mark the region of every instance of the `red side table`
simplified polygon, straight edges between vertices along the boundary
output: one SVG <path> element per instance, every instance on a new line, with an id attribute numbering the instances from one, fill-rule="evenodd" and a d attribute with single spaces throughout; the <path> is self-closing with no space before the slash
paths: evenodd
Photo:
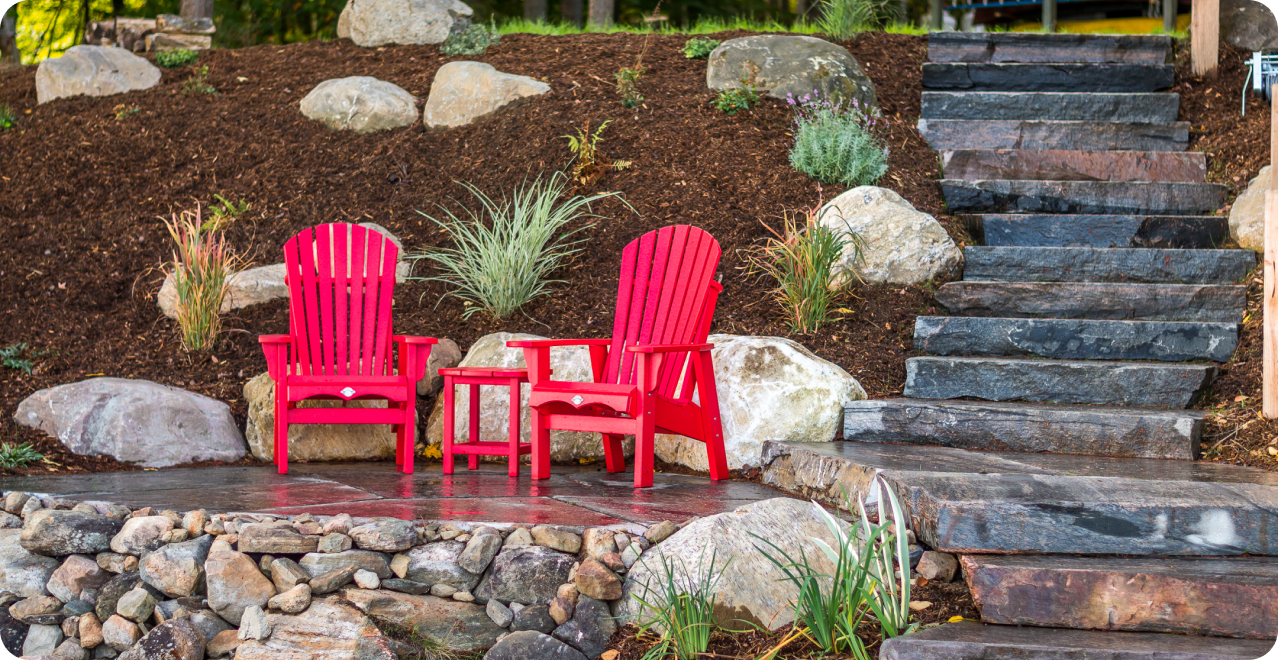
<path id="1" fill-rule="evenodd" d="M 509 463 L 508 474 L 512 477 L 518 476 L 520 455 L 531 453 L 531 443 L 520 443 L 521 384 L 528 382 L 527 369 L 518 368 L 512 369 L 483 367 L 440 368 L 439 373 L 444 377 L 443 392 L 443 404 L 444 408 L 442 452 L 444 474 L 452 474 L 454 470 L 454 454 L 468 455 L 468 468 L 473 470 L 478 468 L 478 457 L 482 455 L 507 456 Z M 479 410 L 481 385 L 504 386 L 509 387 L 509 442 L 480 441 L 480 425 Z M 462 444 L 454 444 L 455 385 L 469 385 L 469 442 Z"/>

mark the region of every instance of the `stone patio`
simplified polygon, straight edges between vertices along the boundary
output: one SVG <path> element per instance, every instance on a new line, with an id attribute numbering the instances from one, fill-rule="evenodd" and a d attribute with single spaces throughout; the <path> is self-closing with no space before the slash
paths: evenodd
<path id="1" fill-rule="evenodd" d="M 26 491 L 88 501 L 103 500 L 135 508 L 149 507 L 182 511 L 203 508 L 211 512 L 267 512 L 290 515 L 347 513 L 356 517 L 388 516 L 404 519 L 560 525 L 586 527 L 670 521 L 681 523 L 689 519 L 729 511 L 749 502 L 788 495 L 769 487 L 747 482 L 714 482 L 705 477 L 656 473 L 653 488 L 634 489 L 632 473 L 606 473 L 603 466 L 553 467 L 551 479 L 533 482 L 525 470 L 518 478 L 507 477 L 505 464 L 483 464 L 475 472 L 460 468 L 452 475 L 442 475 L 438 466 L 428 466 L 412 475 L 399 474 L 391 463 L 293 464 L 288 475 L 279 475 L 273 466 L 213 467 L 0 479 L 0 491 Z"/>

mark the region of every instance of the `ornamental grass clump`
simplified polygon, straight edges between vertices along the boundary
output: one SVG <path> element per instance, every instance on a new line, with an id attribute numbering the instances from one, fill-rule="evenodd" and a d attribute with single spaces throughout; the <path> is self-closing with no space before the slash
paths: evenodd
<path id="1" fill-rule="evenodd" d="M 180 329 L 182 346 L 186 351 L 204 351 L 212 348 L 221 330 L 221 309 L 230 285 L 230 278 L 240 265 L 239 260 L 228 247 L 222 233 L 205 229 L 200 210 L 184 212 L 165 222 L 175 248 L 170 266 L 176 293 L 175 312 Z"/>
<path id="2" fill-rule="evenodd" d="M 889 151 L 874 133 L 876 120 L 868 115 L 856 99 L 837 101 L 819 98 L 819 93 L 815 91 L 801 99 L 787 98 L 787 102 L 795 111 L 795 142 L 790 151 L 790 162 L 796 170 L 822 182 L 852 187 L 875 184 L 887 170 Z"/>
<path id="3" fill-rule="evenodd" d="M 784 212 L 781 231 L 764 224 L 772 235 L 762 245 L 751 249 L 747 254 L 749 272 L 765 274 L 777 283 L 773 293 L 793 333 L 806 334 L 816 332 L 822 324 L 830 321 L 829 312 L 831 305 L 851 279 L 847 274 L 836 269 L 846 250 L 851 249 L 852 263 L 861 261 L 866 243 L 844 220 L 842 228 L 831 228 L 823 224 L 822 219 L 830 213 L 839 214 L 836 207 L 825 207 L 819 211 L 810 207 L 800 212 Z"/>
<path id="4" fill-rule="evenodd" d="M 531 300 L 551 293 L 551 285 L 563 282 L 547 278 L 578 252 L 586 239 L 571 239 L 594 224 L 589 223 L 565 230 L 567 226 L 583 219 L 603 217 L 593 214 L 590 205 L 603 199 L 620 196 L 619 192 L 600 193 L 585 197 L 578 195 L 564 198 L 570 180 L 560 172 L 546 179 L 539 176 L 530 182 L 526 180 L 510 195 L 497 202 L 470 183 L 459 182 L 478 203 L 478 210 L 463 206 L 462 217 L 441 206 L 447 217 L 441 219 L 417 211 L 436 224 L 452 239 L 453 247 L 429 249 L 409 258 L 432 262 L 443 274 L 435 277 L 409 279 L 420 281 L 440 281 L 453 288 L 447 295 L 460 299 L 465 307 L 463 319 L 483 310 L 497 319 L 505 319 Z"/>
<path id="5" fill-rule="evenodd" d="M 849 39 L 858 32 L 877 29 L 902 21 L 905 17 L 900 4 L 889 0 L 822 0 L 815 24 L 818 31 L 837 41 Z"/>
<path id="6" fill-rule="evenodd" d="M 682 558 L 669 557 L 659 551 L 656 556 L 660 563 L 659 570 L 653 573 L 658 583 L 655 589 L 648 583 L 643 584 L 643 595 L 634 595 L 641 608 L 641 618 L 646 617 L 646 622 L 640 628 L 640 635 L 655 627 L 660 631 L 661 640 L 642 655 L 642 660 L 659 660 L 672 655 L 680 660 L 694 660 L 707 652 L 712 634 L 720 628 L 714 616 L 716 602 L 715 589 L 730 560 L 721 566 L 715 567 L 717 554 L 712 551 L 707 567 L 703 551 L 696 572 L 689 571 Z"/>

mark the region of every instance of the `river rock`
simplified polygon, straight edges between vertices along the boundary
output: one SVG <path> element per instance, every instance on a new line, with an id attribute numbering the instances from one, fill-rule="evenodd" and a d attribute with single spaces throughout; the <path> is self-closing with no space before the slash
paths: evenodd
<path id="1" fill-rule="evenodd" d="M 32 554 L 20 544 L 21 530 L 0 530 L 0 591 L 6 591 L 23 598 L 47 594 L 46 586 L 59 564 L 58 559 Z"/>
<path id="2" fill-rule="evenodd" d="M 741 336 L 716 334 L 706 340 L 714 345 L 712 353 L 728 466 L 733 469 L 760 465 L 763 442 L 769 441 L 790 442 L 828 442 L 833 440 L 843 417 L 843 408 L 850 402 L 865 399 L 866 394 L 857 381 L 840 367 L 818 357 L 799 343 L 786 338 Z M 705 446 L 701 442 L 680 436 L 656 435 L 656 455 L 663 460 L 704 471 L 709 469 Z M 695 392 L 692 400 L 700 402 L 700 394 Z"/>
<path id="3" fill-rule="evenodd" d="M 84 45 L 70 47 L 61 57 L 43 60 L 37 69 L 35 79 L 38 103 L 42 104 L 58 98 L 82 95 L 104 96 L 152 88 L 160 82 L 162 72 L 147 60 L 120 48 Z"/>
<path id="4" fill-rule="evenodd" d="M 340 596 L 314 600 L 306 611 L 296 615 L 268 613 L 267 619 L 272 631 L 270 637 L 264 640 L 246 640 L 236 649 L 235 660 L 282 660 L 286 659 L 347 660 L 396 660 L 396 655 L 390 651 L 376 625 L 358 609 L 341 601 Z"/>
<path id="5" fill-rule="evenodd" d="M 259 570 L 253 560 L 243 553 L 235 552 L 211 552 L 205 564 L 209 607 L 232 624 L 238 625 L 245 610 L 251 606 L 263 607 L 275 593 L 274 585 Z"/>
<path id="6" fill-rule="evenodd" d="M 97 589 L 109 580 L 112 576 L 98 566 L 96 560 L 89 556 L 77 554 L 66 558 L 60 567 L 50 575 L 47 585 L 48 591 L 65 604 L 78 599 L 84 589 Z"/>
<path id="7" fill-rule="evenodd" d="M 404 554 L 407 558 L 403 578 L 413 581 L 436 586 L 444 585 L 455 590 L 470 591 L 479 583 L 480 576 L 464 570 L 457 564 L 466 545 L 455 541 L 441 541 L 416 547 Z"/>
<path id="8" fill-rule="evenodd" d="M 245 455 L 244 442 L 227 404 L 202 395 L 144 380 L 100 377 L 39 390 L 20 403 L 14 416 L 14 421 L 57 437 L 67 449 L 77 454 L 108 455 L 122 462 L 148 467 L 164 467 L 198 461 L 237 461 Z"/>
<path id="9" fill-rule="evenodd" d="M 442 43 L 450 33 L 462 31 L 469 27 L 473 9 L 458 0 L 349 0 L 339 19 L 339 38 L 344 31 L 358 46 L 373 47 L 394 44 L 413 45 Z"/>
<path id="10" fill-rule="evenodd" d="M 802 548 L 815 570 L 827 574 L 833 572 L 833 566 L 823 553 L 814 551 L 811 539 L 818 538 L 832 545 L 836 543 L 831 533 L 814 509 L 815 504 L 795 499 L 778 498 L 751 503 L 732 511 L 694 520 L 660 544 L 647 551 L 626 575 L 623 600 L 617 604 L 617 614 L 625 624 L 643 615 L 637 597 L 651 599 L 656 596 L 666 575 L 662 557 L 673 563 L 676 578 L 686 577 L 692 585 L 704 580 L 714 558 L 714 570 L 722 570 L 713 592 L 716 599 L 716 616 L 721 624 L 737 629 L 742 626 L 738 619 L 773 630 L 782 628 L 792 622 L 791 603 L 799 592 L 759 549 L 759 537 L 767 539 L 794 558 L 798 558 Z"/>
<path id="11" fill-rule="evenodd" d="M 474 592 L 477 601 L 486 603 L 488 599 L 493 598 L 506 602 L 516 602 L 526 605 L 546 605 L 555 597 L 559 586 L 569 581 L 569 575 L 576 558 L 541 546 L 504 548 L 493 561 L 488 572 Z"/>
<path id="12" fill-rule="evenodd" d="M 1272 180 L 1271 167 L 1267 165 L 1261 169 L 1257 177 L 1252 180 L 1245 191 L 1236 199 L 1230 210 L 1229 217 L 1229 226 L 1231 234 L 1241 247 L 1263 253 L 1264 247 L 1264 230 L 1265 198 Z"/>
<path id="13" fill-rule="evenodd" d="M 617 624 L 610 612 L 606 602 L 583 595 L 578 599 L 573 616 L 568 622 L 558 627 L 553 633 L 554 637 L 569 644 L 581 651 L 589 658 L 599 657 L 607 648 L 610 639 L 617 629 Z"/>
<path id="14" fill-rule="evenodd" d="M 503 540 L 500 534 L 491 528 L 481 527 L 481 529 L 491 530 L 489 533 L 475 533 L 467 543 L 465 548 L 458 559 L 458 563 L 461 568 L 473 574 L 482 574 L 503 545 Z"/>
<path id="15" fill-rule="evenodd" d="M 334 130 L 350 130 L 359 134 L 411 125 L 417 120 L 416 101 L 414 96 L 399 86 L 367 75 L 325 80 L 311 90 L 301 101 L 299 106 L 302 114 L 308 118 L 317 121 Z"/>
<path id="16" fill-rule="evenodd" d="M 484 660 L 524 660 L 534 658 L 541 660 L 587 660 L 587 657 L 574 648 L 554 638 L 536 631 L 520 631 L 505 636 L 484 655 Z"/>
<path id="17" fill-rule="evenodd" d="M 785 35 L 756 35 L 728 40 L 720 44 L 708 57 L 706 80 L 710 89 L 732 89 L 741 87 L 742 79 L 775 98 L 785 99 L 789 96 L 799 99 L 816 94 L 816 98 L 840 101 L 855 101 L 866 113 L 879 114 L 875 85 L 856 60 L 845 48 L 814 37 Z"/>
<path id="18" fill-rule="evenodd" d="M 861 261 L 854 260 L 854 246 L 847 245 L 835 269 L 845 277 L 853 274 L 869 284 L 918 284 L 953 271 L 961 260 L 961 253 L 946 231 L 934 217 L 916 210 L 909 202 L 893 191 L 875 186 L 861 186 L 847 191 L 825 204 L 819 212 L 822 225 L 836 232 L 854 231 L 864 242 Z"/>
<path id="19" fill-rule="evenodd" d="M 33 553 L 49 556 L 63 556 L 71 554 L 92 554 L 107 550 L 113 538 L 123 525 L 120 520 L 104 516 L 72 511 L 42 509 L 28 516 L 20 537 L 22 547 Z"/>
<path id="20" fill-rule="evenodd" d="M 495 624 L 481 605 L 426 595 L 419 596 L 393 592 L 356 589 L 346 589 L 342 594 L 345 599 L 367 614 L 379 620 L 385 620 L 409 629 L 416 628 L 419 633 L 446 642 L 453 650 L 466 651 L 492 646 L 505 630 Z"/>
<path id="21" fill-rule="evenodd" d="M 249 553 L 302 554 L 316 551 L 319 539 L 301 535 L 291 527 L 286 527 L 268 523 L 246 524 L 239 532 L 238 551 Z"/>
<path id="22" fill-rule="evenodd" d="M 299 563 L 300 567 L 312 578 L 332 570 L 352 564 L 363 570 L 368 570 L 375 573 L 381 578 L 388 578 L 392 576 L 388 560 L 384 554 L 376 552 L 361 550 L 351 550 L 346 552 L 334 553 L 312 553 L 305 555 Z"/>
<path id="23" fill-rule="evenodd" d="M 193 540 L 180 543 L 170 544 L 145 555 L 140 562 L 139 569 L 142 580 L 171 598 L 185 597 L 194 594 L 203 582 L 204 572 L 203 567 L 214 539 L 213 535 L 204 535 Z"/>
<path id="24" fill-rule="evenodd" d="M 1252 52 L 1264 49 L 1278 47 L 1278 24 L 1271 10 L 1260 2 L 1253 0 L 1221 0 L 1219 6 L 1219 26 L 1221 38 L 1233 46 Z"/>
<path id="25" fill-rule="evenodd" d="M 412 521 L 389 518 L 379 518 L 371 522 L 352 528 L 349 533 L 356 546 L 362 550 L 393 553 L 408 549 L 417 542 L 417 531 Z"/>
<path id="26" fill-rule="evenodd" d="M 162 536 L 174 528 L 174 522 L 166 516 L 144 516 L 131 518 L 125 521 L 123 527 L 112 540 L 110 544 L 111 550 L 117 554 L 140 555 L 159 548 L 163 545 Z"/>
<path id="27" fill-rule="evenodd" d="M 458 366 L 526 368 L 522 349 L 506 347 L 507 341 L 545 339 L 537 335 L 499 332 L 481 337 L 470 348 Z M 509 392 L 495 387 L 484 387 L 480 394 L 480 441 L 508 442 Z M 551 430 L 551 458 L 555 461 L 569 461 L 603 457 L 603 448 L 597 433 Z M 551 365 L 555 379 L 578 382 L 593 382 L 588 348 L 582 346 L 551 348 Z M 454 437 L 456 442 L 465 442 L 469 436 L 469 389 L 461 385 L 457 391 L 454 420 Z M 437 404 L 432 410 L 427 424 L 426 443 L 437 446 L 442 443 L 443 407 Z M 531 437 L 531 409 L 527 406 L 531 386 L 524 384 L 521 390 L 521 442 L 529 442 Z M 633 455 L 633 439 L 627 436 L 623 444 L 627 457 Z M 506 457 L 496 457 L 504 462 Z"/>
<path id="28" fill-rule="evenodd" d="M 59 626 L 53 625 L 31 625 L 28 630 L 21 650 L 23 657 L 50 656 L 62 641 L 64 636 Z"/>
<path id="29" fill-rule="evenodd" d="M 305 610 L 311 602 L 312 593 L 308 584 L 297 584 L 297 585 L 272 597 L 268 602 L 268 608 L 288 614 L 296 614 Z"/>
<path id="30" fill-rule="evenodd" d="M 187 618 L 176 618 L 158 624 L 143 636 L 135 646 L 119 656 L 117 660 L 203 660 L 206 648 L 206 638 L 203 632 Z"/>
<path id="31" fill-rule="evenodd" d="M 549 85 L 530 77 L 500 72 L 489 64 L 478 62 L 450 62 L 439 68 L 433 81 L 423 114 L 423 123 L 430 128 L 450 128 L 469 124 L 519 99 L 547 94 L 551 89 Z"/>
<path id="32" fill-rule="evenodd" d="M 142 633 L 137 624 L 119 615 L 112 615 L 103 624 L 102 632 L 105 644 L 117 651 L 122 651 L 130 648 L 142 637 Z"/>

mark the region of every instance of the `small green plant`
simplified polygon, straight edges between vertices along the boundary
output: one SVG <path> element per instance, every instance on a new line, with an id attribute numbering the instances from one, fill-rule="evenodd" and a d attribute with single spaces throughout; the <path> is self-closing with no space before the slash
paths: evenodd
<path id="1" fill-rule="evenodd" d="M 0 367 L 22 371 L 29 375 L 32 373 L 33 365 L 32 360 L 21 357 L 26 353 L 28 347 L 26 343 L 16 343 L 0 349 Z"/>
<path id="2" fill-rule="evenodd" d="M 42 460 L 44 456 L 35 450 L 29 442 L 18 445 L 10 443 L 0 444 L 0 468 L 12 469 L 24 467 L 31 463 Z"/>
<path id="3" fill-rule="evenodd" d="M 186 351 L 204 351 L 212 348 L 221 330 L 221 316 L 222 304 L 229 289 L 230 277 L 237 269 L 239 261 L 233 254 L 219 232 L 205 230 L 201 212 L 198 208 L 195 212 L 184 212 L 165 223 L 175 247 L 170 267 L 176 291 L 176 319 L 181 330 L 181 344 Z"/>
<path id="4" fill-rule="evenodd" d="M 568 140 L 568 146 L 574 157 L 572 179 L 582 186 L 590 186 L 609 170 L 620 171 L 631 166 L 633 162 L 626 160 L 618 160 L 606 162 L 599 150 L 602 132 L 612 120 L 604 120 L 592 134 L 589 130 L 589 120 L 584 127 L 578 129 L 577 135 L 560 136 Z"/>
<path id="5" fill-rule="evenodd" d="M 709 38 L 698 37 L 687 40 L 681 49 L 687 59 L 707 59 L 712 52 L 720 45 L 719 41 Z"/>
<path id="6" fill-rule="evenodd" d="M 195 63 L 199 58 L 199 54 L 196 50 L 182 49 L 168 51 L 156 53 L 156 63 L 163 68 L 177 68 L 189 65 Z"/>
<path id="7" fill-rule="evenodd" d="M 773 293 L 790 325 L 791 332 L 806 334 L 816 332 L 822 324 L 830 321 L 829 309 L 842 290 L 855 276 L 836 269 L 847 251 L 853 264 L 862 260 L 865 244 L 859 234 L 846 225 L 841 229 L 828 227 L 822 220 L 831 213 L 838 214 L 836 207 L 825 207 L 820 212 L 810 207 L 801 212 L 783 214 L 783 224 L 780 232 L 765 224 L 771 235 L 763 245 L 754 248 L 746 255 L 750 273 L 763 272 L 777 283 Z"/>
<path id="8" fill-rule="evenodd" d="M 755 86 L 742 79 L 740 87 L 721 90 L 711 104 L 714 108 L 729 115 L 733 115 L 740 111 L 747 110 L 757 105 L 760 99 L 760 95 L 756 90 Z"/>
<path id="9" fill-rule="evenodd" d="M 547 278 L 577 252 L 585 239 L 569 240 L 594 224 L 589 222 L 563 232 L 566 226 L 584 219 L 601 217 L 592 213 L 590 204 L 621 194 L 614 192 L 564 198 L 569 180 L 560 172 L 546 179 L 539 176 L 530 182 L 526 180 L 509 196 L 497 202 L 471 184 L 459 182 L 478 202 L 479 210 L 463 207 L 464 218 L 441 206 L 447 217 L 439 219 L 418 211 L 437 225 L 452 239 L 453 247 L 429 249 L 411 258 L 432 262 L 443 274 L 437 277 L 409 278 L 418 281 L 439 281 L 453 287 L 447 295 L 460 299 L 465 307 L 464 319 L 482 310 L 497 319 L 504 319 L 533 299 L 550 294 L 552 284 L 563 282 Z"/>
<path id="10" fill-rule="evenodd" d="M 386 618 L 375 616 L 374 621 L 380 630 L 387 636 L 394 640 L 412 648 L 415 653 L 401 657 L 406 660 L 480 660 L 479 654 L 460 652 L 450 647 L 446 641 L 439 640 L 420 631 L 417 626 L 411 626 L 398 623 Z"/>
<path id="11" fill-rule="evenodd" d="M 900 4 L 890 0 L 822 0 L 815 24 L 818 30 L 834 40 L 844 40 L 853 37 L 857 32 L 881 28 L 902 21 L 904 17 Z"/>
<path id="12" fill-rule="evenodd" d="M 878 181 L 887 170 L 889 152 L 873 131 L 877 121 L 864 112 L 856 98 L 836 102 L 819 98 L 819 93 L 815 92 L 800 99 L 788 98 L 787 102 L 796 110 L 795 142 L 790 151 L 790 162 L 796 170 L 825 183 L 837 183 L 850 187 L 873 184 Z"/>
<path id="13" fill-rule="evenodd" d="M 484 55 L 488 48 L 497 45 L 500 39 L 500 34 L 495 25 L 487 26 L 480 24 L 475 24 L 462 31 L 450 34 L 440 47 L 440 52 L 448 57 Z"/>
<path id="14" fill-rule="evenodd" d="M 186 80 L 183 85 L 183 93 L 188 94 L 198 93 L 210 95 L 218 95 L 219 91 L 206 81 L 209 74 L 209 66 L 203 65 Z"/>
<path id="15" fill-rule="evenodd" d="M 623 67 L 614 74 L 616 81 L 616 88 L 624 107 L 632 109 L 636 107 L 646 99 L 638 91 L 638 82 L 647 70 L 641 64 L 634 67 Z"/>
<path id="16" fill-rule="evenodd" d="M 705 556 L 703 551 L 696 571 L 689 571 L 681 558 L 670 557 L 658 551 L 659 569 L 652 573 L 659 586 L 654 590 L 648 582 L 643 583 L 643 594 L 635 597 L 641 608 L 640 620 L 646 621 L 640 627 L 641 634 L 655 627 L 661 632 L 661 641 L 646 652 L 641 660 L 660 660 L 672 655 L 681 660 L 695 660 L 708 650 L 712 633 L 719 629 L 714 612 L 716 603 L 715 588 L 731 560 L 716 568 L 716 553 L 712 552 L 708 566 L 704 564 Z"/>
<path id="17" fill-rule="evenodd" d="M 141 109 L 137 106 L 128 106 L 121 104 L 113 108 L 114 115 L 116 120 L 122 120 L 134 114 L 137 114 Z"/>
<path id="18" fill-rule="evenodd" d="M 212 216 L 202 227 L 204 231 L 219 231 L 244 214 L 249 208 L 248 201 L 242 200 L 237 203 L 227 199 L 218 193 L 213 196 L 218 203 L 210 205 Z"/>
<path id="19" fill-rule="evenodd" d="M 0 129 L 8 130 L 16 124 L 17 115 L 11 105 L 7 104 L 0 104 Z"/>

